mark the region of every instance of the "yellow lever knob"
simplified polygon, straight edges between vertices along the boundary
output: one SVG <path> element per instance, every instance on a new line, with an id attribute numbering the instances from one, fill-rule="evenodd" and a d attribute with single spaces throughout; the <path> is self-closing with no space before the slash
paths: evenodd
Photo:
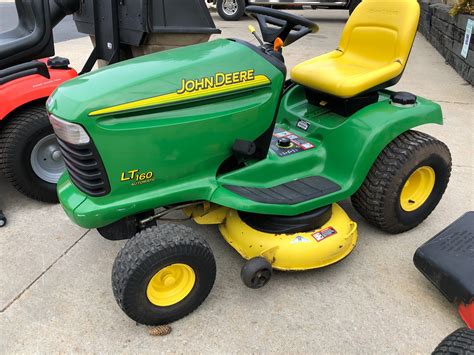
<path id="1" fill-rule="evenodd" d="M 256 32 L 256 30 L 254 26 L 250 25 L 248 27 L 249 32 L 254 33 Z"/>

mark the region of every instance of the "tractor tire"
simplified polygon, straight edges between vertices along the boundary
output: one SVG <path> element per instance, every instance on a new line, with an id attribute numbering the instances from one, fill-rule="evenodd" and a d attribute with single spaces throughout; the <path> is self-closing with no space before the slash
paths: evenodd
<path id="1" fill-rule="evenodd" d="M 411 130 L 402 134 L 389 143 L 379 155 L 359 190 L 352 197 L 352 203 L 356 210 L 369 222 L 383 231 L 394 234 L 404 232 L 413 228 L 425 220 L 438 204 L 447 186 L 451 171 L 451 156 L 449 150 L 445 144 L 426 134 Z"/>
<path id="2" fill-rule="evenodd" d="M 474 330 L 466 328 L 460 328 L 451 334 L 442 341 L 431 354 L 436 355 L 463 355 L 474 354 Z"/>
<path id="3" fill-rule="evenodd" d="M 22 108 L 12 115 L 0 134 L 0 169 L 5 177 L 18 191 L 27 196 L 40 201 L 54 203 L 58 202 L 56 190 L 56 184 L 65 167 L 56 139 L 45 108 L 43 104 L 36 104 Z"/>
<path id="4" fill-rule="evenodd" d="M 217 0 L 216 6 L 219 16 L 226 21 L 237 21 L 244 16 L 245 12 L 246 2 L 245 0 Z"/>
<path id="5" fill-rule="evenodd" d="M 350 2 L 349 9 L 349 15 L 351 15 L 355 9 L 361 2 L 363 0 L 353 0 Z"/>
<path id="6" fill-rule="evenodd" d="M 130 318 L 139 323 L 147 325 L 162 325 L 175 321 L 187 315 L 193 311 L 206 299 L 214 284 L 216 273 L 216 266 L 213 254 L 208 244 L 197 234 L 191 229 L 181 225 L 167 224 L 146 229 L 140 232 L 127 242 L 119 253 L 114 263 L 112 273 L 112 285 L 115 298 L 119 306 Z"/>

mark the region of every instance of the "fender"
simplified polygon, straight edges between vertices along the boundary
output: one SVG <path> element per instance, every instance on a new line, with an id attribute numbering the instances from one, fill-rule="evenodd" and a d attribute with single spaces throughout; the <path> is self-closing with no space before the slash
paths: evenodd
<path id="1" fill-rule="evenodd" d="M 38 74 L 35 74 L 19 78 L 0 85 L 0 122 L 4 119 L 12 112 L 16 109 L 26 104 L 39 99 L 47 99 L 55 89 L 62 83 L 77 76 L 77 72 L 73 69 L 56 69 L 48 68 L 50 77 L 50 79 Z"/>
<path id="2" fill-rule="evenodd" d="M 340 201 L 353 195 L 361 186 L 374 162 L 385 147 L 399 135 L 415 127 L 429 123 L 442 124 L 442 113 L 439 105 L 426 99 L 419 97 L 415 106 L 403 108 L 391 105 L 389 99 L 392 92 L 387 90 L 380 91 L 379 101 L 360 110 L 349 117 L 342 117 L 324 109 L 317 109 L 307 103 L 303 88 L 297 84 L 284 97 L 281 103 L 278 119 L 279 126 L 307 140 L 315 145 L 315 149 L 281 158 L 270 151 L 268 158 L 249 166 L 224 175 L 217 179 L 219 186 L 212 195 L 211 202 L 242 211 L 267 214 L 287 215 L 292 216 Z M 329 179 L 340 186 L 340 190 L 315 199 L 292 205 L 266 204 L 248 200 L 225 189 L 222 185 L 233 185 L 247 187 L 268 188 L 310 176 L 319 176 Z M 298 128 L 298 122 L 301 118 L 310 123 L 306 132 Z"/>

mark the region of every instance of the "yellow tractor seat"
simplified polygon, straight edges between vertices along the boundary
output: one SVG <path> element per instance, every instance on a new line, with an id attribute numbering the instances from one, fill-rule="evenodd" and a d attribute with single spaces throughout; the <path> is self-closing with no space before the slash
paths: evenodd
<path id="1" fill-rule="evenodd" d="M 417 0 L 363 0 L 354 11 L 347 21 L 341 37 L 338 49 L 299 64 L 292 69 L 291 76 L 293 81 L 310 89 L 343 98 L 349 98 L 365 92 L 390 86 L 398 82 L 405 67 L 416 33 L 420 14 L 420 10 Z"/>

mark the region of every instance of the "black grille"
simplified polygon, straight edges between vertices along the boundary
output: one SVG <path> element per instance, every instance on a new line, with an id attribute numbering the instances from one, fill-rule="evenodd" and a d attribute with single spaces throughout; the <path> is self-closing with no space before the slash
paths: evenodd
<path id="1" fill-rule="evenodd" d="M 72 181 L 77 187 L 81 191 L 89 195 L 97 197 L 107 195 L 110 191 L 110 185 L 103 164 L 97 151 L 93 143 L 91 142 L 87 144 L 76 145 L 68 143 L 58 138 L 58 142 L 70 177 Z"/>

